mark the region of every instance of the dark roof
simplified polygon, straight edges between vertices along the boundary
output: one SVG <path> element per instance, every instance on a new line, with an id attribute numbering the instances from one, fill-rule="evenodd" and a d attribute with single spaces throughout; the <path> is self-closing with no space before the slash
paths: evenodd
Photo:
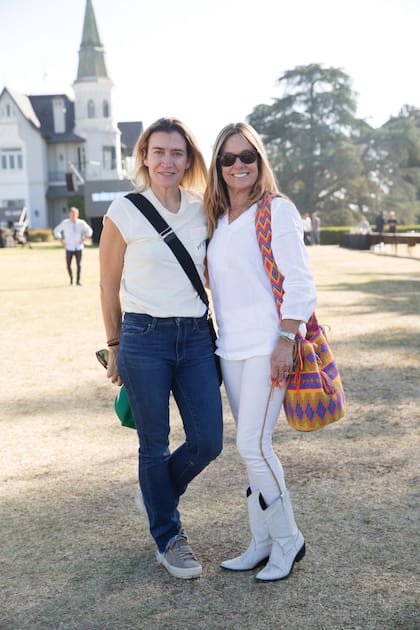
<path id="1" fill-rule="evenodd" d="M 143 125 L 142 121 L 135 121 L 131 122 L 121 122 L 117 123 L 119 128 L 121 132 L 121 145 L 126 149 L 127 153 L 133 154 L 132 153 L 133 150 L 138 138 L 143 130 Z"/>
<path id="2" fill-rule="evenodd" d="M 77 135 L 73 131 L 75 124 L 74 102 L 70 100 L 68 96 L 64 94 L 55 94 L 51 95 L 28 95 L 28 98 L 37 117 L 41 125 L 40 131 L 48 142 L 54 143 L 59 142 L 85 142 L 83 138 Z M 63 99 L 65 108 L 65 133 L 54 133 L 53 99 L 59 97 Z"/>

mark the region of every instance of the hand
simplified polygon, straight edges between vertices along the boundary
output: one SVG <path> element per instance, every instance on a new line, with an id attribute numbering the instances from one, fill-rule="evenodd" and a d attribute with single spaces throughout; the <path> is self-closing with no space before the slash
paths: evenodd
<path id="1" fill-rule="evenodd" d="M 120 376 L 118 372 L 117 362 L 118 352 L 118 346 L 113 347 L 109 348 L 109 355 L 107 371 L 107 378 L 111 379 L 112 383 L 113 383 L 119 386 L 123 384 Z"/>
<path id="2" fill-rule="evenodd" d="M 293 353 L 294 345 L 291 343 L 280 338 L 271 356 L 270 362 L 271 366 L 271 377 L 272 381 L 278 384 L 284 382 L 292 371 L 293 369 Z"/>

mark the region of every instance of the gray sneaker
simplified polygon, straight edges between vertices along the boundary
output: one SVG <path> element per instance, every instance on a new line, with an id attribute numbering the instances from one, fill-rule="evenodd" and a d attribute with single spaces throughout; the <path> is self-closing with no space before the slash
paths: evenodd
<path id="1" fill-rule="evenodd" d="M 183 533 L 179 533 L 169 544 L 164 553 L 157 552 L 157 559 L 159 563 L 163 565 L 172 576 L 184 579 L 190 579 L 199 577 L 202 572 L 202 568 L 188 543 L 187 536 Z"/>

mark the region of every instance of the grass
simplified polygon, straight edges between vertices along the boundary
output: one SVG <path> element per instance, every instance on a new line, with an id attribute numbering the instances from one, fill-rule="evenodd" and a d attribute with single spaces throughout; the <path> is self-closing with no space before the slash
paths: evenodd
<path id="1" fill-rule="evenodd" d="M 115 391 L 93 355 L 105 342 L 99 305 L 97 248 L 86 248 L 83 261 L 82 287 L 68 286 L 63 252 L 54 245 L 34 244 L 32 249 L 0 249 L 1 355 L 2 394 L 1 398 L 0 519 L 0 630 L 211 630 L 220 628 L 247 630 L 415 630 L 420 624 L 418 560 L 418 509 L 420 366 L 420 303 L 419 260 L 346 250 L 331 246 L 308 249 L 319 292 L 318 319 L 330 327 L 329 335 L 347 393 L 348 413 L 344 420 L 322 431 L 309 434 L 294 433 L 280 416 L 275 440 L 295 507 L 296 519 L 306 538 L 307 554 L 286 582 L 256 584 L 253 573 L 234 574 L 220 570 L 218 563 L 247 547 L 245 471 L 236 452 L 234 424 L 224 395 L 225 439 L 223 454 L 192 483 L 181 503 L 184 524 L 204 567 L 203 578 L 193 581 L 174 580 L 156 563 L 152 540 L 132 501 L 137 488 L 136 433 L 119 426 L 111 405 Z M 173 413 L 173 445 L 183 438 L 177 410 Z"/>

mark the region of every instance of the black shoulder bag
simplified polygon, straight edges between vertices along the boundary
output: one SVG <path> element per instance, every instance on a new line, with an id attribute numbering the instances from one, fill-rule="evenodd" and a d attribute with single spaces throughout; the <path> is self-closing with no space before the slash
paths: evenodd
<path id="1" fill-rule="evenodd" d="M 172 229 L 148 199 L 139 193 L 128 193 L 126 198 L 133 203 L 157 231 L 161 237 L 171 250 L 183 269 L 201 299 L 204 303 L 207 309 L 208 323 L 214 350 L 216 349 L 216 342 L 217 336 L 211 315 L 209 311 L 209 300 L 205 289 L 201 280 L 194 262 L 189 253 Z M 220 386 L 222 383 L 222 376 L 219 357 L 215 354 L 215 362 Z"/>

